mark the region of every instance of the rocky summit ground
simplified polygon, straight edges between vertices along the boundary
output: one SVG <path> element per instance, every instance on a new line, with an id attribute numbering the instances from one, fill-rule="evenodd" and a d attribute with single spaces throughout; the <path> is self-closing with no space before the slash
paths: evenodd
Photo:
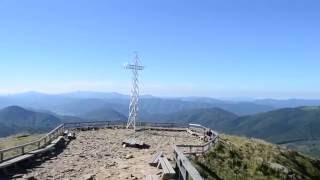
<path id="1" fill-rule="evenodd" d="M 154 131 L 143 131 L 134 133 L 133 131 L 124 129 L 100 129 L 102 130 L 90 131 L 80 131 L 76 132 L 76 140 L 71 141 L 64 151 L 58 155 L 42 163 L 37 167 L 30 168 L 22 178 L 23 179 L 64 179 L 79 180 L 83 179 L 87 180 L 92 179 L 118 179 L 145 179 L 146 175 L 161 175 L 162 170 L 151 166 L 148 163 L 152 156 L 154 154 L 159 151 L 163 151 L 169 160 L 173 160 L 173 150 L 172 146 L 175 144 L 197 144 L 201 143 L 198 139 L 184 132 Z M 122 145 L 122 141 L 128 138 L 135 138 L 144 142 L 151 147 L 148 149 L 124 148 Z"/>

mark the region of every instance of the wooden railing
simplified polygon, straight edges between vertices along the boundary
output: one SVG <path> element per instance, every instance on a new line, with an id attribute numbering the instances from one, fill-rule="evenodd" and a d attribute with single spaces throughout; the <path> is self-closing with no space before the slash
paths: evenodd
<path id="1" fill-rule="evenodd" d="M 41 148 L 44 147 L 49 144 L 59 136 L 63 134 L 64 130 L 64 124 L 60 125 L 47 134 L 41 138 L 35 141 L 21 145 L 14 147 L 6 149 L 0 150 L 0 163 L 7 160 L 23 155 L 30 152 Z"/>
<path id="2" fill-rule="evenodd" d="M 189 159 L 185 156 L 183 152 L 181 152 L 179 148 L 176 146 L 174 146 L 174 157 L 176 164 L 176 168 L 177 166 L 179 170 L 178 179 L 188 180 L 190 179 L 197 180 L 201 180 L 203 179 L 199 173 L 196 169 L 192 164 Z"/>
<path id="3" fill-rule="evenodd" d="M 199 173 L 192 164 L 187 157 L 189 155 L 202 155 L 209 151 L 209 150 L 219 142 L 219 134 L 213 131 L 213 138 L 208 142 L 202 145 L 175 145 L 174 148 L 174 153 L 175 157 L 176 165 L 179 169 L 179 179 L 187 180 L 191 179 L 196 180 L 201 180 L 203 179 Z M 197 132 L 198 130 L 198 133 L 204 133 L 209 129 L 203 126 L 198 127 L 190 126 L 194 131 L 195 128 Z"/>
<path id="4" fill-rule="evenodd" d="M 94 122 L 83 122 L 65 123 L 64 125 L 66 129 L 71 129 L 90 128 L 106 128 L 111 127 L 126 128 L 127 122 L 123 121 L 98 121 Z M 162 123 L 144 122 L 137 122 L 136 125 L 137 129 L 138 129 L 150 127 L 172 128 L 188 128 L 188 125 L 175 123 Z"/>
<path id="5" fill-rule="evenodd" d="M 188 128 L 189 126 L 185 124 L 181 123 L 162 123 L 146 122 L 140 122 L 136 124 L 138 128 L 139 127 L 155 127 L 170 128 Z"/>
<path id="6" fill-rule="evenodd" d="M 94 122 L 83 122 L 65 123 L 64 125 L 65 129 L 72 129 L 89 128 L 105 128 L 112 127 L 125 128 L 126 126 L 126 122 L 122 121 L 96 121 Z"/>
<path id="7" fill-rule="evenodd" d="M 219 139 L 219 137 L 217 134 L 213 139 L 206 143 L 202 145 L 176 145 L 184 154 L 189 155 L 193 154 L 196 155 L 200 155 L 204 154 L 210 150 L 213 146 L 218 143 Z"/>

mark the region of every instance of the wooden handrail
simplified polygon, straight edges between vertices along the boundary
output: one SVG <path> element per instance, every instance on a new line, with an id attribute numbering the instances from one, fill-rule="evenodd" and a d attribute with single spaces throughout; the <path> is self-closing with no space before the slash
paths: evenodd
<path id="1" fill-rule="evenodd" d="M 44 139 L 44 144 L 46 144 L 50 143 L 53 139 L 57 137 L 63 133 L 62 129 L 64 128 L 64 124 L 62 124 L 60 125 L 48 133 L 44 136 L 40 138 L 39 139 L 28 143 L 13 147 L 1 150 L 0 151 L 0 162 L 2 162 L 5 160 L 11 159 L 19 156 L 29 152 L 40 148 L 39 146 Z M 11 157 L 7 158 L 6 158 L 4 154 L 11 151 L 14 151 L 19 152 Z M 28 151 L 26 151 L 26 146 L 36 145 L 35 148 Z M 50 138 L 51 135 L 57 133 L 55 132 L 59 132 L 52 138 Z"/>
<path id="2" fill-rule="evenodd" d="M 219 137 L 218 136 L 214 136 L 216 137 L 214 138 L 208 142 L 202 145 L 185 145 L 187 144 L 181 145 L 175 145 L 178 147 L 203 147 L 208 146 L 215 141 L 217 141 L 215 140 Z"/>
<path id="3" fill-rule="evenodd" d="M 174 146 L 174 156 L 176 163 L 177 167 L 178 166 L 180 172 L 179 175 L 179 176 L 183 176 L 178 178 L 181 179 L 187 180 L 191 178 L 191 179 L 198 180 L 203 180 L 203 179 L 199 173 L 186 156 L 181 152 L 177 146 Z"/>

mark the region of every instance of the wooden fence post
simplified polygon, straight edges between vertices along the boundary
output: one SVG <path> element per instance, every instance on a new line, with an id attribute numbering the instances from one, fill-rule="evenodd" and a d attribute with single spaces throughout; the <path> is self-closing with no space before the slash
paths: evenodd
<path id="1" fill-rule="evenodd" d="M 21 150 L 22 155 L 26 153 L 23 151 L 25 151 L 25 147 L 23 146 L 22 145 Z"/>
<path id="2" fill-rule="evenodd" d="M 2 162 L 4 158 L 3 152 L 1 152 L 0 155 L 0 162 Z"/>

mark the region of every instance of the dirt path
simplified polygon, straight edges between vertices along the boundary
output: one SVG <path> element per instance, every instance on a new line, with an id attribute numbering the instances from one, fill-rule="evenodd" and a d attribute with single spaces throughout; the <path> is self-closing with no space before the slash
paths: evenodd
<path id="1" fill-rule="evenodd" d="M 152 155 L 159 151 L 163 151 L 170 161 L 173 159 L 173 150 L 172 146 L 175 144 L 200 144 L 199 140 L 195 137 L 191 136 L 185 132 L 151 131 L 145 131 L 134 133 L 130 131 L 122 129 L 102 129 L 95 131 L 80 131 L 76 133 L 77 139 L 71 142 L 63 152 L 56 157 L 41 164 L 40 166 L 30 170 L 30 172 L 25 175 L 23 179 L 33 177 L 37 179 L 70 179 L 74 180 L 83 179 L 96 179 L 100 180 L 109 179 L 113 180 L 128 179 L 145 179 L 145 176 L 151 174 L 161 174 L 161 170 L 151 166 L 147 163 L 151 159 Z M 129 137 L 132 137 L 145 142 L 147 144 L 151 145 L 150 149 L 123 148 L 121 142 Z"/>

